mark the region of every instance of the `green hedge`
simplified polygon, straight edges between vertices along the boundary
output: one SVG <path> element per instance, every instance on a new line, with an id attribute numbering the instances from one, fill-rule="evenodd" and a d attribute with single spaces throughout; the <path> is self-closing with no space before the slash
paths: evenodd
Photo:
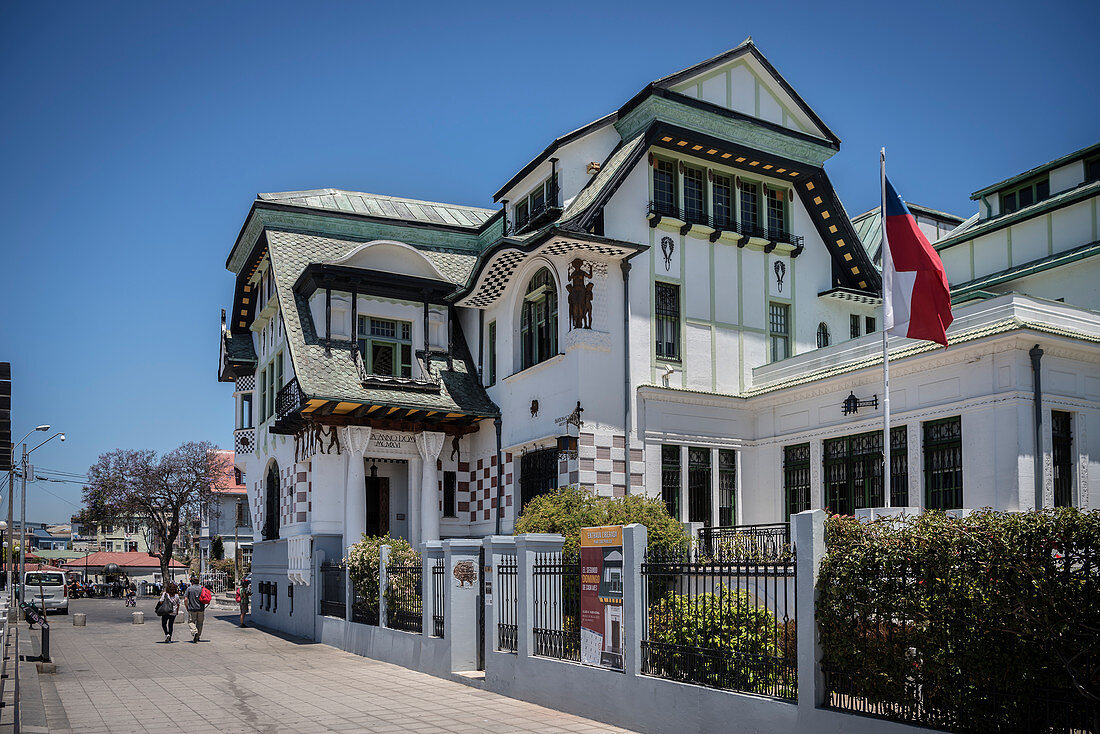
<path id="1" fill-rule="evenodd" d="M 536 497 L 527 503 L 515 525 L 515 533 L 558 533 L 566 537 L 563 552 L 567 557 L 578 554 L 580 528 L 637 523 L 647 526 L 648 549 L 664 553 L 684 552 L 691 542 L 684 533 L 682 525 L 668 514 L 667 508 L 661 500 L 634 495 L 617 498 L 601 497 L 578 485 L 570 485 Z"/>
<path id="2" fill-rule="evenodd" d="M 1041 730 L 1051 724 L 1050 713 L 1042 698 L 1063 698 L 1071 715 L 1095 721 L 1100 693 L 1100 513 L 1060 509 L 1025 513 L 979 512 L 957 520 L 933 511 L 911 518 L 864 523 L 849 517 L 832 517 L 826 523 L 827 551 L 820 570 L 817 620 L 820 628 L 824 670 L 837 675 L 832 689 L 874 706 L 881 705 L 891 716 L 958 731 Z"/>
<path id="3" fill-rule="evenodd" d="M 391 547 L 388 565 L 420 564 L 420 555 L 409 543 L 406 539 L 387 536 L 370 536 L 364 535 L 362 540 L 350 547 L 345 561 L 348 567 L 350 580 L 364 607 L 370 609 L 378 609 L 380 550 L 383 544 Z"/>

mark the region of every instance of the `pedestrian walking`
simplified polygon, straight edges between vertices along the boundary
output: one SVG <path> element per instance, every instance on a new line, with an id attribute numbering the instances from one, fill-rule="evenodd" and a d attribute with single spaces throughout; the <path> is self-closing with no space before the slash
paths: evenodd
<path id="1" fill-rule="evenodd" d="M 251 592 L 250 585 L 250 581 L 245 579 L 237 591 L 237 600 L 239 605 L 240 615 L 240 627 L 245 627 L 245 616 L 249 613 Z"/>
<path id="2" fill-rule="evenodd" d="M 162 593 L 155 610 L 161 617 L 162 628 L 165 634 L 165 643 L 171 643 L 175 619 L 178 614 L 183 600 L 176 584 L 170 582 Z"/>
<path id="3" fill-rule="evenodd" d="M 199 584 L 198 576 L 192 576 L 184 596 L 188 615 L 188 622 L 192 637 L 192 642 L 197 643 L 200 639 L 203 626 L 205 607 L 213 599 L 210 591 Z"/>

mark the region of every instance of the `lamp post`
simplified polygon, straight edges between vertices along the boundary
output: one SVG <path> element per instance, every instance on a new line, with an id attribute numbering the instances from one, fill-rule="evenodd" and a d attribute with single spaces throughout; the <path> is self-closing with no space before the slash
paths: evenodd
<path id="1" fill-rule="evenodd" d="M 7 532 L 9 556 L 5 561 L 5 566 L 8 571 L 7 577 L 7 593 L 9 610 L 14 602 L 13 593 L 14 559 L 9 555 L 14 552 L 14 540 L 13 536 L 14 530 L 13 506 L 14 490 L 14 473 L 12 473 L 9 489 L 7 521 Z M 18 443 L 22 443 L 24 454 L 24 462 L 22 471 L 23 477 L 23 489 L 25 493 L 25 465 L 26 445 L 23 441 L 35 431 L 49 431 L 50 425 L 40 425 L 27 433 Z M 19 544 L 22 548 L 23 541 Z"/>
<path id="2" fill-rule="evenodd" d="M 29 455 L 53 439 L 59 437 L 63 443 L 66 435 L 62 432 L 57 432 L 28 451 L 25 443 L 21 439 L 22 449 L 21 467 L 22 469 L 20 530 L 22 538 L 20 545 L 19 579 L 21 586 L 25 573 L 25 562 L 26 530 L 25 524 L 26 506 L 26 483 L 29 464 L 28 459 Z M 48 431 L 51 427 L 47 424 L 36 427 L 35 431 Z"/>

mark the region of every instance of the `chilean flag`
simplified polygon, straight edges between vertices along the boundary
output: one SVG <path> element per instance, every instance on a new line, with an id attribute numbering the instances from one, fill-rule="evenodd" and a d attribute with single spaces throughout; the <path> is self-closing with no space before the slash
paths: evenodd
<path id="1" fill-rule="evenodd" d="M 915 219 L 888 180 L 884 178 L 883 281 L 884 328 L 889 334 L 936 342 L 947 347 L 946 331 L 953 320 L 948 282 L 941 259 L 919 228 Z"/>

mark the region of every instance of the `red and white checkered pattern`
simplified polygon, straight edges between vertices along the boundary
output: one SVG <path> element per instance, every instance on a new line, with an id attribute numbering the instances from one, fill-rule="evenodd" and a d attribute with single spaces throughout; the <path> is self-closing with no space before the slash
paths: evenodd
<path id="1" fill-rule="evenodd" d="M 627 469 L 625 438 L 624 434 L 610 434 L 582 432 L 579 439 L 576 479 L 569 483 L 579 482 L 582 486 L 591 487 L 598 496 L 619 497 L 626 495 Z M 631 448 L 630 475 L 631 487 L 638 488 L 644 487 L 644 456 L 642 448 Z"/>
<path id="2" fill-rule="evenodd" d="M 467 511 L 471 522 L 482 522 L 496 519 L 494 512 L 497 505 L 497 456 L 495 453 L 488 456 L 479 458 L 475 463 L 458 462 L 458 517 L 464 517 Z M 514 469 L 513 454 L 505 451 L 504 476 L 504 518 L 507 522 L 511 515 L 514 498 Z M 462 481 L 465 476 L 470 478 L 466 481 Z"/>

